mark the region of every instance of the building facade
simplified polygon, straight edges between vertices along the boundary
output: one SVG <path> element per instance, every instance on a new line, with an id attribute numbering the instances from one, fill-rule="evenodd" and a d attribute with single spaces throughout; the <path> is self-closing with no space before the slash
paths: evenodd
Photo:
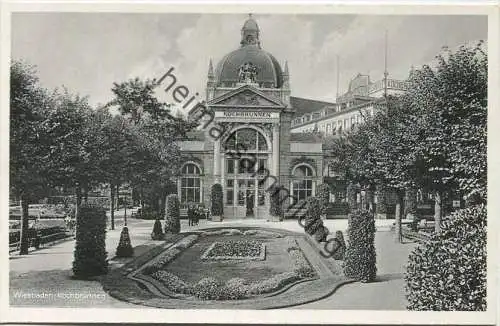
<path id="1" fill-rule="evenodd" d="M 380 100 L 373 96 L 379 89 L 360 75 L 351 82 L 348 92 L 338 99 L 336 104 L 291 96 L 290 73 L 286 61 L 282 66 L 273 55 L 263 49 L 260 42 L 260 31 L 256 21 L 250 16 L 245 22 L 241 30 L 241 40 L 238 48 L 230 52 L 214 67 L 211 60 L 208 68 L 205 107 L 194 107 L 189 114 L 189 119 L 195 119 L 201 123 L 199 130 L 189 133 L 188 138 L 179 144 L 183 157 L 183 164 L 178 181 L 178 194 L 182 204 L 191 202 L 209 205 L 211 187 L 217 182 L 223 187 L 224 218 L 269 218 L 270 199 L 269 190 L 272 186 L 283 186 L 289 194 L 288 205 L 297 205 L 316 194 L 316 188 L 329 174 L 326 164 L 321 131 L 326 135 L 341 127 L 348 131 L 355 123 L 360 123 L 364 110 L 372 115 Z"/>

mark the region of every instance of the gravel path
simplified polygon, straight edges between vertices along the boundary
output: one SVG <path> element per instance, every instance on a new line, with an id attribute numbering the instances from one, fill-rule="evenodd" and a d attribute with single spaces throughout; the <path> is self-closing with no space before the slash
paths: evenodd
<path id="1" fill-rule="evenodd" d="M 137 306 L 117 300 L 107 295 L 98 281 L 89 281 L 73 280 L 71 269 L 73 259 L 74 239 L 57 244 L 53 246 L 30 252 L 27 256 L 12 255 L 9 260 L 10 274 L 10 301 L 11 305 L 34 306 L 71 307 L 117 307 L 137 308 Z M 378 278 L 377 282 L 367 284 L 355 283 L 344 285 L 333 295 L 322 300 L 293 308 L 314 309 L 385 309 L 396 310 L 405 309 L 406 302 L 403 290 L 403 266 L 414 244 L 395 244 L 392 232 L 382 231 L 389 229 L 390 221 L 379 221 L 377 223 L 378 231 L 376 235 Z M 300 225 L 295 221 L 288 221 L 276 223 L 259 220 L 227 221 L 220 223 L 209 222 L 202 220 L 198 227 L 187 227 L 187 221 L 182 220 L 182 230 L 192 230 L 198 228 L 245 225 L 281 228 L 293 231 L 301 231 Z M 128 224 L 133 246 L 139 246 L 151 243 L 150 234 L 154 221 L 147 221 L 130 219 Z M 118 216 L 116 229 L 107 233 L 106 245 L 109 257 L 113 257 L 117 246 L 122 225 L 122 222 Z M 347 221 L 341 220 L 329 220 L 324 222 L 331 231 L 344 230 L 347 226 Z"/>

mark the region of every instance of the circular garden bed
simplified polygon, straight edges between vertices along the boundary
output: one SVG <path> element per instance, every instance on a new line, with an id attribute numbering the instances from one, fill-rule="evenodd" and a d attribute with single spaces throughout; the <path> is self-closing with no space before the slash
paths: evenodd
<path id="1" fill-rule="evenodd" d="M 316 300 L 332 293 L 336 286 L 345 281 L 342 276 L 328 268 L 314 246 L 310 245 L 304 235 L 287 231 L 261 228 L 229 228 L 209 229 L 178 235 L 158 246 L 119 269 L 112 271 L 104 281 L 104 287 L 112 296 L 131 302 L 151 306 L 169 308 L 222 308 L 259 309 L 289 306 Z"/>

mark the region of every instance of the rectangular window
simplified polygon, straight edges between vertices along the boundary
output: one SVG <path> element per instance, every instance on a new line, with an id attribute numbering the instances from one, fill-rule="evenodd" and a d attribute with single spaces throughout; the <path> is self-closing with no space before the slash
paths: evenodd
<path id="1" fill-rule="evenodd" d="M 297 180 L 293 181 L 293 196 L 299 200 L 297 201 L 302 201 L 312 196 L 312 180 L 308 179 L 304 180 Z"/>
<path id="2" fill-rule="evenodd" d="M 182 203 L 195 202 L 200 202 L 201 198 L 201 183 L 200 178 L 196 177 L 191 177 L 181 177 L 181 197 L 180 199 Z"/>
<path id="3" fill-rule="evenodd" d="M 267 167 L 267 159 L 259 159 L 258 162 L 258 173 L 261 174 L 265 174 Z"/>
<path id="4" fill-rule="evenodd" d="M 227 174 L 234 174 L 234 168 L 235 160 L 233 159 L 227 159 Z"/>
<path id="5" fill-rule="evenodd" d="M 226 192 L 226 204 L 229 205 L 233 205 L 234 199 L 234 194 L 233 189 L 227 189 Z"/>
<path id="6" fill-rule="evenodd" d="M 229 205 L 233 205 L 234 201 L 234 181 L 233 179 L 230 179 L 226 180 L 226 204 Z"/>

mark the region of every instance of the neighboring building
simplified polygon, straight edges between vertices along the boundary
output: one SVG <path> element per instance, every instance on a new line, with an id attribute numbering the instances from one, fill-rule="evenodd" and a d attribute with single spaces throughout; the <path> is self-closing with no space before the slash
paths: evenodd
<path id="1" fill-rule="evenodd" d="M 293 198 L 288 203 L 297 207 L 309 197 L 315 195 L 317 185 L 323 182 L 329 171 L 326 167 L 321 133 L 303 133 L 316 129 L 329 135 L 337 126 L 349 130 L 352 125 L 360 122 L 363 109 L 372 115 L 380 100 L 370 95 L 381 93 L 376 83 L 370 83 L 367 76 L 359 76 L 352 81 L 348 92 L 338 99 L 338 104 L 312 100 L 291 96 L 290 75 L 287 63 L 282 67 L 274 56 L 262 49 L 260 42 L 260 30 L 255 20 L 249 16 L 241 30 L 241 40 L 239 48 L 227 54 L 214 69 L 211 60 L 208 69 L 206 96 L 206 108 L 197 105 L 189 112 L 189 118 L 201 120 L 203 127 L 199 130 L 190 133 L 185 141 L 179 142 L 184 161 L 178 183 L 178 193 L 181 203 L 196 202 L 210 203 L 210 190 L 213 184 L 220 183 L 224 189 L 224 218 L 269 218 L 270 195 L 266 190 L 274 184 L 284 186 Z"/>
<path id="2" fill-rule="evenodd" d="M 292 122 L 292 132 L 320 132 L 324 135 L 334 135 L 343 131 L 349 131 L 356 125 L 362 122 L 364 116 L 371 116 L 378 110 L 385 106 L 385 92 L 388 95 L 401 95 L 407 88 L 407 82 L 393 79 L 387 79 L 387 87 L 384 87 L 384 79 L 372 83 L 369 76 L 359 74 L 351 80 L 347 92 L 337 98 L 336 103 L 320 102 L 324 105 L 314 106 L 307 105 L 307 101 L 301 101 L 306 103 L 303 109 L 300 105 Z M 315 109 L 310 110 L 311 106 Z"/>

